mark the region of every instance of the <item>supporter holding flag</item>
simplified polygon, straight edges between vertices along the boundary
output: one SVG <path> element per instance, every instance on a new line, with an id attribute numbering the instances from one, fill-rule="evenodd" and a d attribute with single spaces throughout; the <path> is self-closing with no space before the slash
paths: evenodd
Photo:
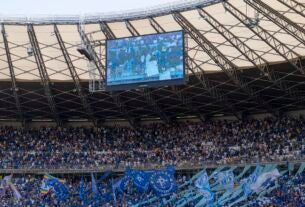
<path id="1" fill-rule="evenodd" d="M 12 174 L 8 176 L 5 176 L 1 183 L 2 188 L 4 193 L 5 193 L 5 189 L 10 189 L 13 193 L 14 197 L 19 201 L 22 197 L 15 185 L 13 184 L 11 180 L 13 176 Z"/>
<path id="2" fill-rule="evenodd" d="M 51 187 L 48 183 L 47 185 L 46 179 L 43 179 L 41 184 L 40 191 L 40 195 L 43 196 L 44 196 L 50 193 L 51 191 L 52 193 L 52 185 Z"/>
<path id="3" fill-rule="evenodd" d="M 4 196 L 5 194 L 5 188 L 4 183 L 2 179 L 2 175 L 0 178 L 0 197 Z"/>
<path id="4" fill-rule="evenodd" d="M 50 175 L 45 175 L 41 186 L 41 192 L 40 190 L 41 195 L 45 195 L 49 193 L 54 192 L 54 193 L 59 201 L 63 201 L 69 198 L 69 191 L 67 186 L 65 184 L 65 180 L 54 177 Z"/>

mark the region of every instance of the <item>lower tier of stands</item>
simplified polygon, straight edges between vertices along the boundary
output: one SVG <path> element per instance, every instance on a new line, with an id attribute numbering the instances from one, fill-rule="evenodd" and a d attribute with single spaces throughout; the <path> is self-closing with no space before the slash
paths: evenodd
<path id="1" fill-rule="evenodd" d="M 53 174 L 53 176 L 46 174 L 42 175 L 27 173 L 29 174 L 5 175 L 0 180 L 0 201 L 2 207 L 48 207 L 52 206 L 59 207 L 70 207 L 89 206 L 94 207 L 101 206 L 109 207 L 114 206 L 153 207 L 157 206 L 170 207 L 228 206 L 262 206 L 266 207 L 277 206 L 286 206 L 303 207 L 305 204 L 305 162 L 289 162 L 285 163 L 275 163 L 250 165 L 246 164 L 242 166 L 220 166 L 216 168 L 211 168 L 192 170 L 179 170 L 169 167 L 156 170 L 142 170 L 128 169 L 123 173 L 107 171 L 99 173 L 86 174 Z"/>

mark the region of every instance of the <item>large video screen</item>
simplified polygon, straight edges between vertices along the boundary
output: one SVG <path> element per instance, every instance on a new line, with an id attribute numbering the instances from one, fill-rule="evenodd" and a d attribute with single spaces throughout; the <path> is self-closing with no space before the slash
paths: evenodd
<path id="1" fill-rule="evenodd" d="M 176 31 L 178 32 L 173 32 L 158 34 L 146 35 L 142 36 L 108 40 L 106 48 L 107 48 L 106 61 L 107 68 L 106 73 L 107 78 L 106 85 L 106 90 L 117 90 L 134 88 L 139 87 L 184 84 L 184 40 L 183 31 Z"/>

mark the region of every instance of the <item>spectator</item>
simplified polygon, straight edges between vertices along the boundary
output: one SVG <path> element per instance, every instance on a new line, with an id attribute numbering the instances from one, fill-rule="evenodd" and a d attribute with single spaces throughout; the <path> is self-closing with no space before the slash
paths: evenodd
<path id="1" fill-rule="evenodd" d="M 220 121 L 201 123 L 194 123 L 188 122 L 175 124 L 171 126 L 160 124 L 155 124 L 140 127 L 135 130 L 127 127 L 106 127 L 94 129 L 78 128 L 44 128 L 24 130 L 7 127 L 0 128 L 0 168 L 4 169 L 13 168 L 57 168 L 55 169 L 66 168 L 86 169 L 104 166 L 117 167 L 136 166 L 163 165 L 172 164 L 177 166 L 207 164 L 220 164 L 263 161 L 275 161 L 303 159 L 305 152 L 304 142 L 305 134 L 305 123 L 303 119 L 283 118 L 278 120 L 269 118 L 262 120 L 236 121 Z"/>

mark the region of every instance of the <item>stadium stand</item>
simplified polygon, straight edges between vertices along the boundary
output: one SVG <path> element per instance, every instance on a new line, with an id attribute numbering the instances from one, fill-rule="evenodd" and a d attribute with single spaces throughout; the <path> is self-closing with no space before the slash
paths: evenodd
<path id="1" fill-rule="evenodd" d="M 62 168 L 81 169 L 96 168 L 106 166 L 110 168 L 145 167 L 172 165 L 179 167 L 195 167 L 204 164 L 222 164 L 243 163 L 260 161 L 267 162 L 304 159 L 305 150 L 304 146 L 305 130 L 305 123 L 303 119 L 288 118 L 276 119 L 269 118 L 262 120 L 238 121 L 222 121 L 199 123 L 178 123 L 174 125 L 154 124 L 133 129 L 125 127 L 107 127 L 94 129 L 78 128 L 44 128 L 23 130 L 8 127 L 0 128 L 1 140 L 0 139 L 1 158 L 0 165 L 2 169 L 34 168 L 39 169 L 58 169 Z"/>
<path id="2" fill-rule="evenodd" d="M 115 206 L 177 206 L 195 206 L 204 196 L 196 196 L 196 190 L 193 186 L 202 171 L 195 175 L 191 172 L 187 173 L 178 173 L 176 176 L 177 191 L 173 194 L 164 196 L 161 198 L 156 197 L 151 189 L 146 192 L 140 192 L 130 183 L 124 193 L 117 187 L 114 189 L 111 185 L 107 187 L 107 183 L 114 183 L 113 179 L 118 180 L 117 175 L 113 178 L 108 177 L 101 174 L 101 179 L 94 181 L 87 175 L 74 174 L 63 176 L 65 179 L 65 184 L 69 190 L 69 196 L 61 201 L 59 196 L 51 190 L 46 193 L 43 192 L 41 185 L 46 176 L 34 175 L 15 175 L 12 179 L 23 198 L 17 200 L 10 188 L 1 193 L 1 206 L 6 207 L 33 206 Z M 270 183 L 258 192 L 251 192 L 243 201 L 235 202 L 245 194 L 240 189 L 243 184 L 243 178 L 247 178 L 252 171 L 253 173 L 255 167 L 248 166 L 242 167 L 232 166 L 230 169 L 234 171 L 234 190 L 216 190 L 215 185 L 213 174 L 218 171 L 224 170 L 224 168 L 208 169 L 210 173 L 209 179 L 211 184 L 211 189 L 215 194 L 215 199 L 209 204 L 216 206 L 230 206 L 234 202 L 239 206 L 295 206 L 300 207 L 304 206 L 304 181 L 305 175 L 304 170 L 298 171 L 303 166 L 296 164 L 294 169 L 288 172 L 286 163 L 285 165 L 273 165 L 273 169 L 278 168 L 282 170 L 279 178 L 270 182 Z M 100 195 L 96 197 L 91 189 L 94 182 L 96 182 Z M 87 199 L 81 198 L 82 189 Z M 265 170 L 268 165 L 261 165 Z M 231 197 L 227 195 L 229 191 L 231 193 Z M 233 197 L 234 193 L 240 197 Z M 203 207 L 208 203 L 203 203 Z"/>
<path id="3" fill-rule="evenodd" d="M 182 122 L 175 125 L 153 124 L 135 129 L 124 127 L 82 128 L 62 128 L 14 129 L 10 127 L 4 127 L 0 129 L 1 163 L 1 169 L 5 172 L 19 172 L 14 182 L 24 199 L 16 199 L 11 188 L 2 191 L 3 206 L 67 206 L 74 206 L 85 205 L 80 196 L 81 177 L 91 172 L 97 172 L 103 168 L 121 171 L 130 167 L 144 169 L 160 169 L 172 164 L 178 171 L 176 178 L 178 185 L 182 186 L 177 193 L 180 197 L 173 198 L 164 196 L 164 202 L 171 206 L 174 200 L 177 206 L 194 206 L 200 200 L 184 193 L 195 187 L 190 187 L 190 183 L 195 182 L 190 180 L 192 174 L 202 166 L 208 166 L 212 164 L 223 165 L 232 165 L 231 170 L 244 165 L 243 170 L 236 171 L 236 176 L 234 182 L 236 186 L 242 186 L 242 180 L 250 168 L 245 164 L 258 162 L 263 163 L 288 163 L 288 160 L 299 163 L 304 160 L 305 150 L 304 140 L 305 134 L 305 127 L 303 118 L 290 118 L 286 117 L 281 119 L 269 118 L 263 120 L 235 121 L 220 121 L 201 123 Z M 280 179 L 269 183 L 262 196 L 252 195 L 245 200 L 239 201 L 251 206 L 261 206 L 265 204 L 280 204 L 300 206 L 304 203 L 303 189 L 304 185 L 304 164 L 299 166 L 300 171 L 294 170 L 294 177 L 285 169 Z M 113 190 L 113 176 L 118 177 L 115 172 L 112 177 L 96 183 L 100 188 L 100 197 L 95 198 L 90 191 L 93 181 L 87 177 L 86 191 L 89 191 L 86 202 L 91 203 L 87 206 L 111 206 L 115 205 L 130 206 L 143 202 L 142 206 L 155 206 L 160 200 L 150 200 L 153 195 L 152 189 L 144 193 L 134 190 L 130 185 L 132 193 L 128 194 L 128 198 L 120 197 L 120 189 L 114 202 L 113 192 L 106 194 L 110 187 L 104 187 L 112 184 Z M 60 175 L 66 178 L 65 184 L 69 189 L 69 198 L 61 200 L 51 190 L 41 196 L 41 185 L 43 178 L 38 175 L 34 175 L 28 172 L 40 172 L 45 169 L 62 169 L 61 173 L 72 173 L 68 170 L 74 169 L 76 173 L 68 176 Z M 232 195 L 217 205 L 227 206 L 229 201 L 236 202 L 237 198 Z M 216 192 L 219 199 L 223 192 L 212 181 L 211 190 Z M 277 166 L 266 164 L 264 169 L 267 173 Z M 188 169 L 190 173 L 183 173 L 178 170 Z M 184 196 L 186 201 L 180 201 Z M 240 193 L 236 187 L 235 192 Z M 4 184 L 2 189 L 7 189 Z"/>
<path id="4" fill-rule="evenodd" d="M 1 16 L 0 55 L 0 207 L 223 207 L 305 207 L 305 29 L 305 0 L 186 0 L 151 8 L 115 13 L 78 16 L 51 16 L 25 17 Z M 112 77 L 115 86 L 111 91 L 107 84 L 108 77 Z M 143 84 L 140 80 L 158 80 L 157 85 L 150 82 Z M 113 41 L 112 46 L 107 48 L 109 41 Z M 112 47 L 112 52 L 106 53 Z"/>

